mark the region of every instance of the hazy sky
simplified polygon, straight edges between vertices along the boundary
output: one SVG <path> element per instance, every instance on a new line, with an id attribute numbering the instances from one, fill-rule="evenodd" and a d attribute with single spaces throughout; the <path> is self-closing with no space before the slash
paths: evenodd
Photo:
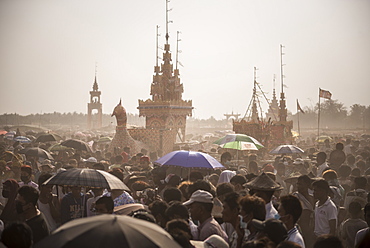
<path id="1" fill-rule="evenodd" d="M 182 52 L 178 59 L 185 67 L 179 67 L 184 90 L 183 99 L 193 101 L 193 117 L 222 119 L 224 113 L 237 112 L 244 115 L 252 95 L 253 79 L 253 66 L 258 68 L 258 79 L 268 98 L 272 96 L 273 74 L 277 76 L 276 87 L 280 93 L 280 43 L 285 46 L 283 58 L 288 111 L 296 113 L 295 100 L 299 99 L 301 106 L 312 106 L 318 102 L 318 87 L 332 91 L 333 97 L 348 106 L 355 104 L 370 105 L 370 0 L 183 0 L 173 0 L 169 3 L 171 24 L 169 24 L 171 48 L 175 62 L 176 32 L 181 31 L 179 48 Z M 138 99 L 148 99 L 155 64 L 156 40 L 156 25 L 160 25 L 160 47 L 165 43 L 165 0 L 142 0 L 136 1 L 118 0 L 0 0 L 0 114 L 14 112 L 24 115 L 33 113 L 70 112 L 87 113 L 87 105 L 94 80 L 96 62 L 99 88 L 102 92 L 103 113 L 111 113 L 120 98 L 128 112 L 137 113 Z M 265 111 L 267 106 L 263 100 Z"/>

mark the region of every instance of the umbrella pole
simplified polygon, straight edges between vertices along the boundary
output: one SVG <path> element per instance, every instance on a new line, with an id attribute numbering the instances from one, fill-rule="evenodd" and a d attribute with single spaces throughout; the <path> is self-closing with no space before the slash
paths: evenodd
<path id="1" fill-rule="evenodd" d="M 190 181 L 190 178 L 191 168 L 189 168 L 188 173 L 188 181 Z"/>

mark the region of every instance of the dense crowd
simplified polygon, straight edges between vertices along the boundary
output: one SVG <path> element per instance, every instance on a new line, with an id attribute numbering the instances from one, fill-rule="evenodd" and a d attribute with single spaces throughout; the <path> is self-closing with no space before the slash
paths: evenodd
<path id="1" fill-rule="evenodd" d="M 370 149 L 369 140 L 364 139 L 360 141 L 348 139 L 342 142 L 331 144 L 327 142 L 317 149 L 310 149 L 304 154 L 283 154 L 275 156 L 274 160 L 267 160 L 255 154 L 246 155 L 243 162 L 233 166 L 233 156 L 228 152 L 220 150 L 220 160 L 226 170 L 211 170 L 193 169 L 186 177 L 173 172 L 171 168 L 152 163 L 159 157 L 154 153 L 149 153 L 144 149 L 139 154 L 131 154 L 129 147 L 116 148 L 112 154 L 103 149 L 91 153 L 68 150 L 54 154 L 54 160 L 42 159 L 18 153 L 24 148 L 19 143 L 9 144 L 1 143 L 0 156 L 0 175 L 2 183 L 0 202 L 0 214 L 1 247 L 31 247 L 53 233 L 60 226 L 72 220 L 105 214 L 126 215 L 154 223 L 166 230 L 181 247 L 280 247 L 326 248 L 333 247 L 370 247 L 370 161 Z M 63 185 L 44 184 L 55 174 L 77 168 L 86 168 L 106 171 L 120 179 L 130 190 L 110 189 Z"/>

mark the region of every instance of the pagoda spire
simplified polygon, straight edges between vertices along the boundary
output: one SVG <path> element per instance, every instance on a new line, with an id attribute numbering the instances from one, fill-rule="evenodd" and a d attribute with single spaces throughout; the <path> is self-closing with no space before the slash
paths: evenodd
<path id="1" fill-rule="evenodd" d="M 97 76 L 97 62 L 95 65 L 95 78 L 93 86 L 93 91 L 98 91 Z"/>
<path id="2" fill-rule="evenodd" d="M 284 77 L 283 70 L 284 63 L 283 65 L 283 60 L 282 58 L 284 54 L 283 51 L 284 46 L 280 44 L 280 49 L 281 75 L 281 86 L 280 103 L 279 116 L 279 120 L 282 122 L 286 122 L 287 120 L 287 113 L 285 97 L 284 92 L 284 85 L 283 81 Z"/>

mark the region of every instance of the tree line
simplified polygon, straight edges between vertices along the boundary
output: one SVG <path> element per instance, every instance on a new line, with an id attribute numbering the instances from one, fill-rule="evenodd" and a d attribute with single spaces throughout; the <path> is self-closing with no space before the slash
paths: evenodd
<path id="1" fill-rule="evenodd" d="M 370 129 L 370 105 L 366 106 L 358 104 L 354 104 L 347 109 L 344 105 L 336 100 L 325 100 L 320 106 L 320 127 L 324 128 L 343 129 Z M 53 112 L 55 113 L 31 114 L 24 116 L 14 113 L 7 113 L 0 115 L 0 127 L 9 126 L 30 125 L 43 127 L 60 126 L 78 127 L 80 129 L 86 129 L 87 125 L 87 114 L 74 112 L 72 113 L 63 113 Z M 320 105 L 317 105 L 310 107 L 307 106 L 303 107 L 304 113 L 288 113 L 288 119 L 293 121 L 296 130 L 299 116 L 300 128 L 317 128 L 318 111 Z M 212 116 L 207 119 L 188 118 L 187 126 L 199 126 L 197 127 L 209 126 L 223 128 L 230 126 L 231 121 L 226 119 L 218 120 Z M 127 113 L 128 124 L 140 127 L 145 126 L 145 118 L 135 114 Z M 116 122 L 115 118 L 108 114 L 103 114 L 102 118 L 103 126 L 115 126 Z"/>

